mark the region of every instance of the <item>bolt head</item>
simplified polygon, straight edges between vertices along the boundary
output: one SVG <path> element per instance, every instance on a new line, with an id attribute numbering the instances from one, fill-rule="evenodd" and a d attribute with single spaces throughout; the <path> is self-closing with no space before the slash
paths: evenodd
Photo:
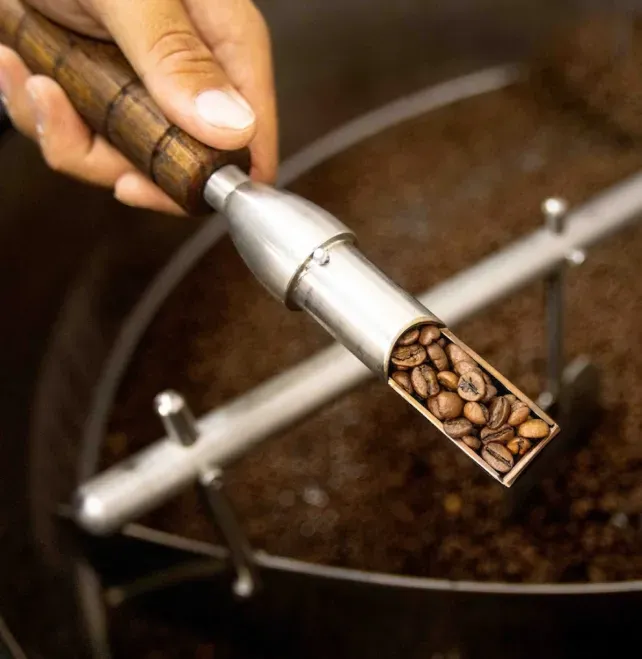
<path id="1" fill-rule="evenodd" d="M 562 198 L 556 197 L 552 197 L 545 200 L 542 205 L 542 211 L 545 215 L 558 217 L 567 213 L 568 209 L 568 202 Z"/>
<path id="2" fill-rule="evenodd" d="M 168 390 L 157 395 L 154 400 L 154 405 L 157 413 L 162 417 L 166 417 L 178 413 L 185 408 L 185 400 L 180 394 L 172 390 Z"/>
<path id="3" fill-rule="evenodd" d="M 254 593 L 255 585 L 251 576 L 243 571 L 237 577 L 232 587 L 236 596 L 245 599 L 249 598 Z"/>
<path id="4" fill-rule="evenodd" d="M 567 262 L 572 266 L 580 266 L 585 262 L 586 258 L 586 254 L 583 250 L 579 249 L 573 249 L 567 256 Z"/>
<path id="5" fill-rule="evenodd" d="M 328 252 L 325 248 L 320 247 L 314 250 L 312 257 L 313 261 L 319 265 L 324 265 L 328 263 L 330 259 L 330 256 Z"/>

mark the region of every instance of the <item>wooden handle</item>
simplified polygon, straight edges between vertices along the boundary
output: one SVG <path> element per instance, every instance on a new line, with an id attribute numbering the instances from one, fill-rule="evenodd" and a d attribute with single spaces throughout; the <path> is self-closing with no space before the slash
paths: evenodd
<path id="1" fill-rule="evenodd" d="M 73 105 L 92 129 L 103 136 L 190 214 L 205 213 L 209 208 L 203 199 L 204 187 L 211 174 L 224 165 L 234 164 L 248 172 L 250 160 L 247 149 L 234 152 L 217 151 L 199 142 L 168 121 L 148 93 L 118 48 L 114 45 L 79 36 L 56 25 L 16 0 L 0 0 L 0 41 L 17 51 L 32 71 L 54 78 L 67 93 Z"/>

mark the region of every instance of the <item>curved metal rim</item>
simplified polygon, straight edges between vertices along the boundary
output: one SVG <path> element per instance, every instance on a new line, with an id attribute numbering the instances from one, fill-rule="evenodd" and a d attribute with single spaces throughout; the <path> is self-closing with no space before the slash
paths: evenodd
<path id="1" fill-rule="evenodd" d="M 226 232 L 225 220 L 216 213 L 179 248 L 174 256 L 155 279 L 125 322 L 110 354 L 96 389 L 93 406 L 83 433 L 84 437 L 79 463 L 78 478 L 81 482 L 94 475 L 110 409 L 126 368 L 144 333 L 167 297 Z M 524 68 L 515 64 L 509 63 L 451 79 L 390 103 L 341 126 L 312 143 L 285 161 L 282 166 L 278 186 L 288 185 L 309 170 L 345 150 L 382 131 L 433 110 L 489 92 L 504 88 L 518 81 Z M 579 595 L 621 593 L 642 590 L 642 581 L 609 582 L 598 584 L 512 584 L 508 582 L 487 582 L 459 581 L 401 576 L 385 573 L 318 565 L 256 551 L 257 564 L 271 569 L 389 587 L 487 594 L 526 595 Z M 221 549 L 205 543 L 187 542 L 192 546 L 200 546 L 200 551 L 210 555 L 215 548 L 219 559 Z M 180 537 L 149 529 L 152 533 L 171 545 Z M 130 524 L 129 529 L 144 527 Z"/>
<path id="2" fill-rule="evenodd" d="M 603 595 L 642 591 L 642 580 L 588 584 L 516 584 L 501 582 L 458 581 L 441 579 L 393 575 L 379 572 L 371 572 L 355 569 L 314 564 L 295 559 L 273 555 L 261 550 L 255 550 L 254 555 L 255 564 L 266 569 L 303 575 L 309 575 L 325 579 L 346 581 L 383 587 L 416 590 L 445 591 L 463 593 L 540 596 L 545 595 Z M 133 523 L 126 526 L 123 530 L 124 536 L 162 545 L 217 561 L 227 560 L 228 554 L 226 548 L 203 541 L 187 539 L 180 536 Z"/>

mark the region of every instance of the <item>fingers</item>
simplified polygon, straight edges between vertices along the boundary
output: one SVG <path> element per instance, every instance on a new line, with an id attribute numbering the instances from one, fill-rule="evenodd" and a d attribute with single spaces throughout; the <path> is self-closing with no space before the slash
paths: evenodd
<path id="1" fill-rule="evenodd" d="M 253 178 L 272 183 L 276 177 L 278 161 L 278 144 L 277 113 L 270 34 L 263 16 L 250 0 L 220 0 L 214 3 L 209 0 L 185 0 L 188 10 L 208 46 L 225 69 L 231 81 L 251 105 L 257 117 L 256 135 L 250 144 L 252 156 Z"/>
<path id="2" fill-rule="evenodd" d="M 95 0 L 94 4 L 102 20 L 168 119 L 199 140 L 213 147 L 228 150 L 237 149 L 247 145 L 254 135 L 256 128 L 256 117 L 249 104 L 234 88 L 225 72 L 197 32 L 182 2 L 175 0 Z"/>
<path id="3" fill-rule="evenodd" d="M 25 83 L 31 74 L 18 55 L 10 49 L 0 45 L 0 88 L 8 114 L 15 128 L 20 132 L 33 140 L 37 140 L 36 124 L 31 104 L 25 90 Z"/>
<path id="4" fill-rule="evenodd" d="M 146 208 L 177 215 L 184 215 L 183 211 L 167 195 L 135 169 L 131 163 L 101 137 L 93 135 L 73 108 L 61 87 L 52 79 L 42 76 L 32 76 L 25 82 L 25 91 L 31 101 L 38 139 L 44 159 L 53 170 L 101 187 L 113 188 L 116 199 L 127 205 Z"/>
<path id="5" fill-rule="evenodd" d="M 114 194 L 115 198 L 124 204 L 135 207 L 152 209 L 164 213 L 179 216 L 186 216 L 186 212 L 155 185 L 139 172 L 130 172 L 119 178 L 115 185 Z"/>
<path id="6" fill-rule="evenodd" d="M 25 92 L 31 103 L 39 142 L 44 159 L 53 170 L 101 187 L 113 187 L 117 179 L 125 173 L 134 169 L 131 163 L 101 137 L 93 135 L 76 112 L 61 87 L 52 79 L 42 76 L 33 76 L 25 82 Z"/>
<path id="7" fill-rule="evenodd" d="M 16 129 L 39 144 L 45 161 L 55 171 L 95 185 L 114 189 L 116 198 L 123 203 L 131 206 L 147 208 L 168 214 L 185 215 L 181 208 L 157 187 L 134 168 L 132 164 L 102 138 L 93 135 L 75 111 L 65 93 L 55 81 L 43 76 L 33 76 L 16 53 L 0 45 L 0 90 L 4 98 L 7 110 Z"/>
<path id="8" fill-rule="evenodd" d="M 73 29 L 80 33 L 100 39 L 109 39 L 109 35 L 93 10 L 91 3 L 84 0 L 23 0 L 23 3 L 32 6 L 57 23 Z"/>

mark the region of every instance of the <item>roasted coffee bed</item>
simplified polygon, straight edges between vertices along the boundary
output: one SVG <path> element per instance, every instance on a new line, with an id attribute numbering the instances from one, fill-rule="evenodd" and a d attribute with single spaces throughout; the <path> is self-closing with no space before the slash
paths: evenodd
<path id="1" fill-rule="evenodd" d="M 274 437 L 226 471 L 227 487 L 254 546 L 275 554 L 318 563 L 417 576 L 533 583 L 556 582 L 596 582 L 642 578 L 642 361 L 639 344 L 642 315 L 642 282 L 639 275 L 642 226 L 635 226 L 589 252 L 585 264 L 567 273 L 566 358 L 587 353 L 601 370 L 603 415 L 598 425 L 582 439 L 583 445 L 538 484 L 529 502 L 513 520 L 505 517 L 505 488 L 482 471 L 384 383 L 371 381 L 287 432 Z M 410 292 L 418 293 L 474 263 L 542 224 L 541 201 L 558 194 L 576 206 L 642 167 L 642 145 L 559 88 L 550 63 L 509 88 L 456 104 L 388 130 L 320 165 L 290 188 L 326 208 L 356 230 L 363 252 Z M 180 390 L 198 416 L 330 344 L 327 335 L 306 316 L 286 311 L 255 282 L 226 238 L 179 285 L 148 330 L 116 400 L 102 467 L 107 466 L 157 439 L 163 431 L 151 408 L 154 396 L 165 387 Z M 545 349 L 543 284 L 528 287 L 456 329 L 457 335 L 533 399 L 544 387 Z M 151 526 L 198 539 L 217 540 L 193 490 L 141 520 Z"/>

